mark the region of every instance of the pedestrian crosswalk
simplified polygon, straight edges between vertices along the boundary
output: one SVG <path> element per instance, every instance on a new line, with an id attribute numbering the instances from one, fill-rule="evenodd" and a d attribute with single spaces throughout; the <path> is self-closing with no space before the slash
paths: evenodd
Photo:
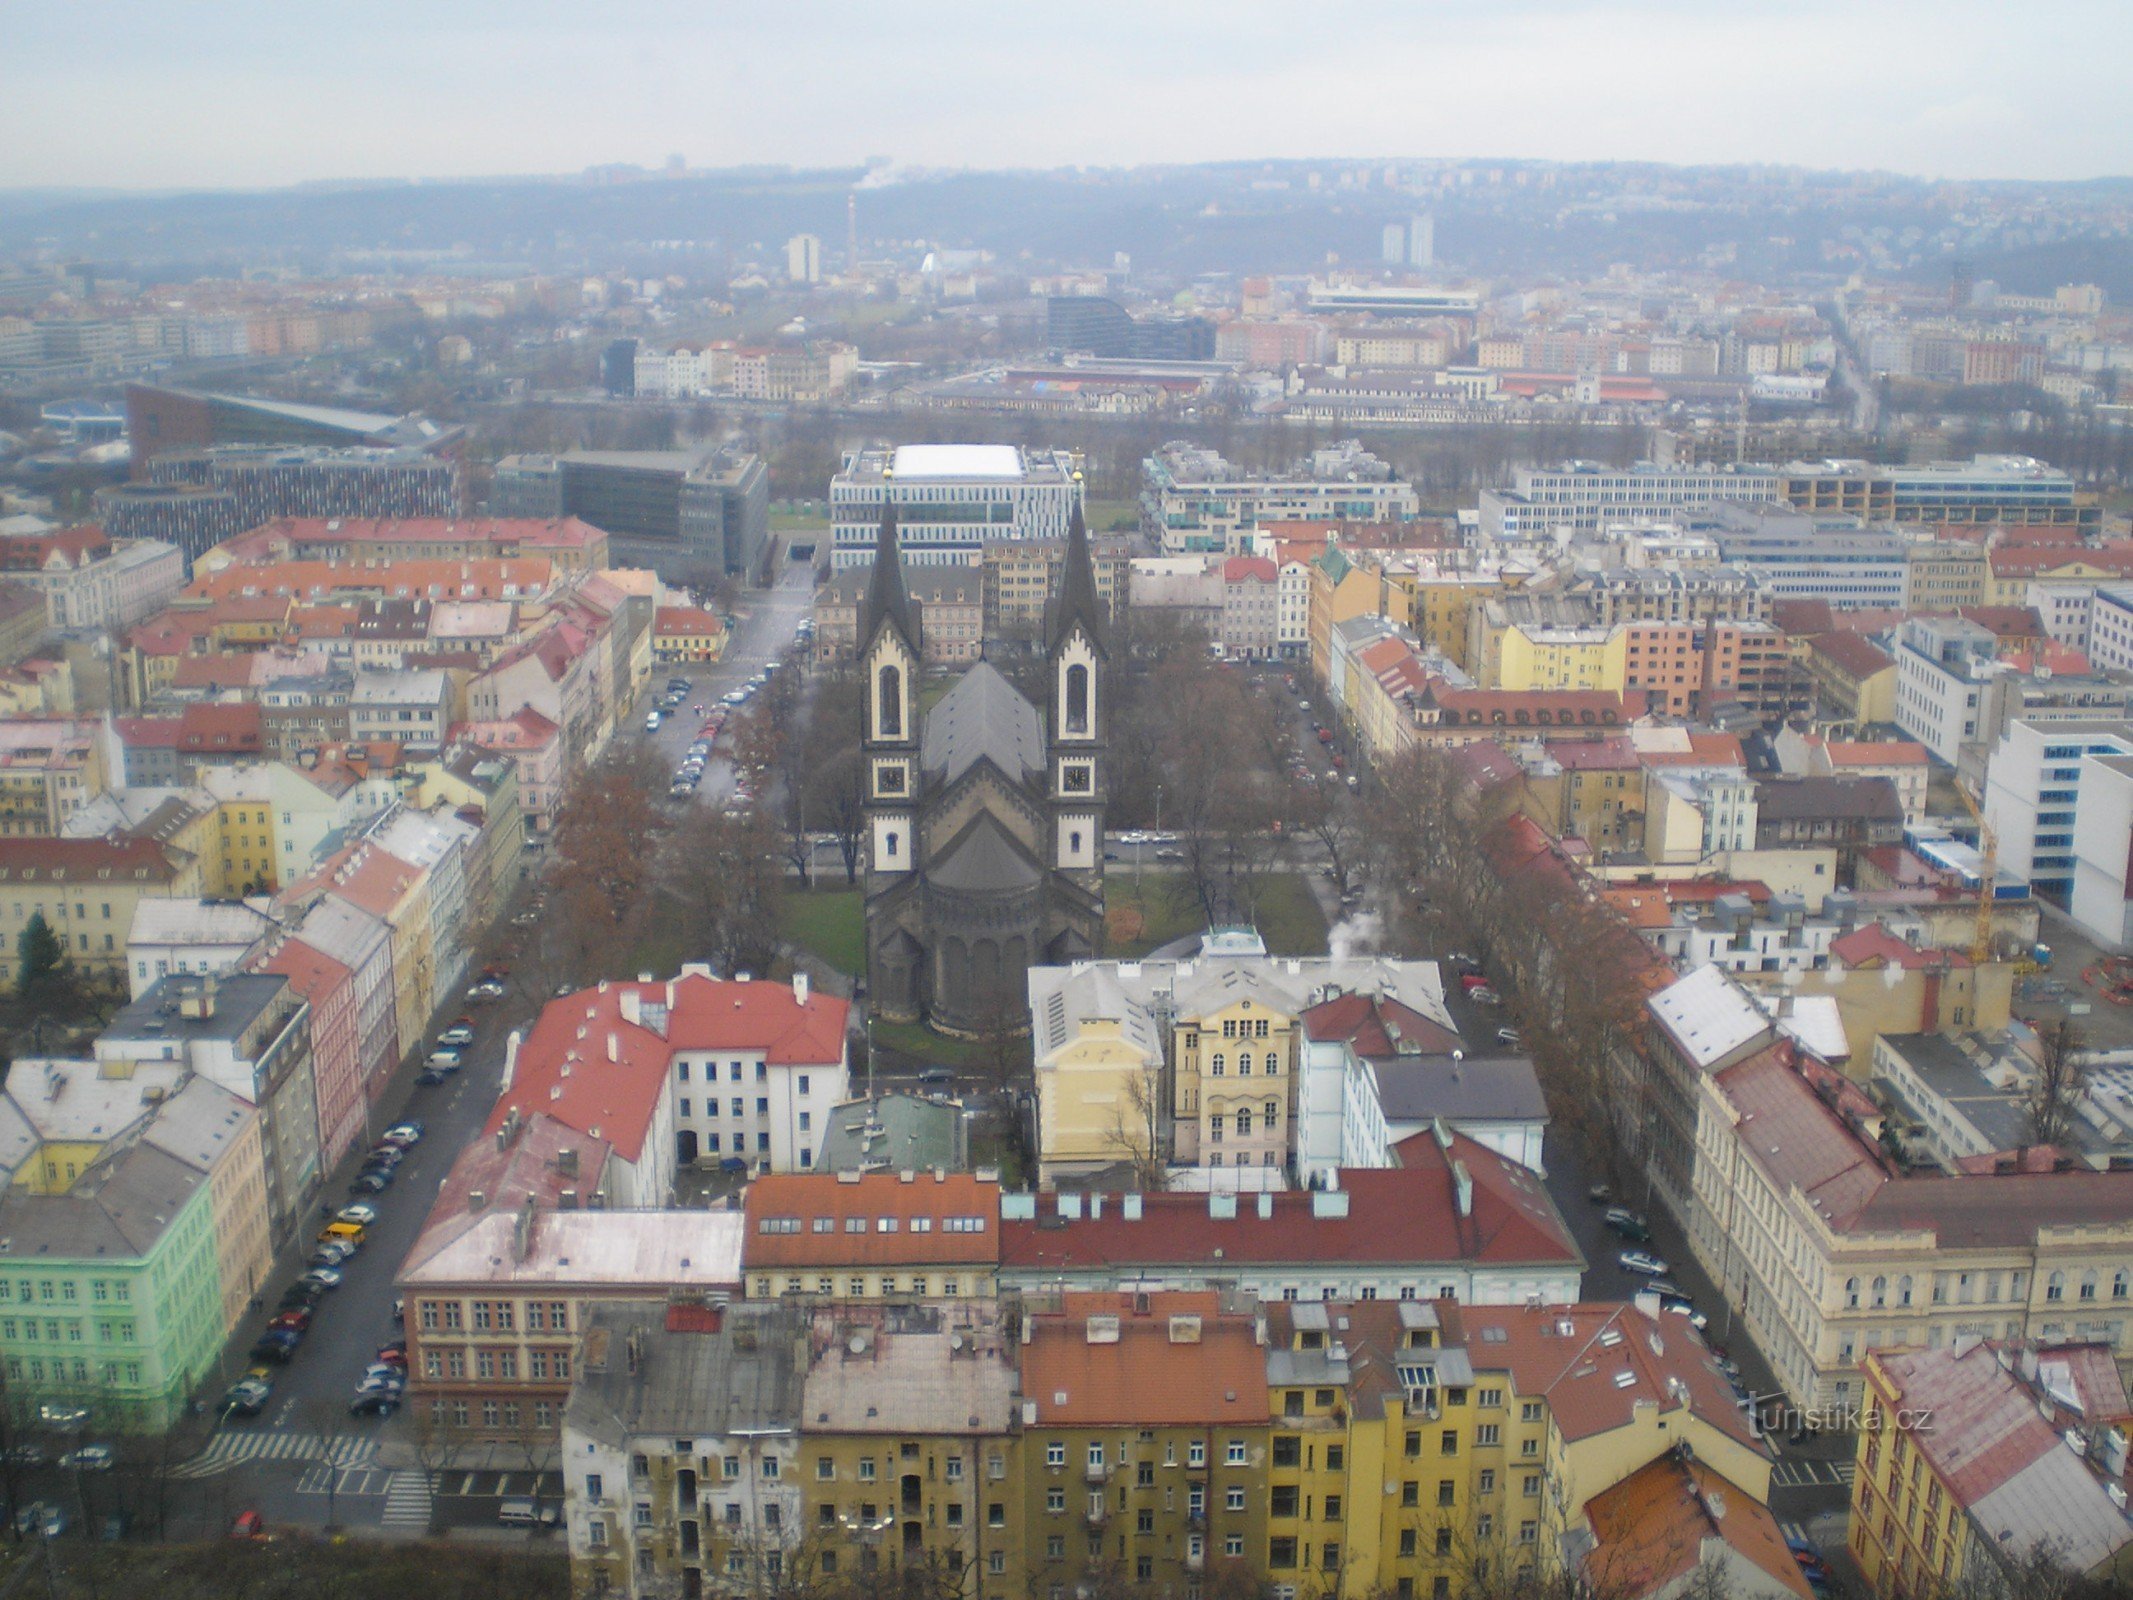
<path id="1" fill-rule="evenodd" d="M 1772 1467 L 1772 1487 L 1777 1488 L 1794 1488 L 1850 1486 L 1855 1478 L 1856 1464 L 1849 1460 L 1833 1462 L 1810 1458 L 1784 1457 Z"/>
<path id="2" fill-rule="evenodd" d="M 306 1467 L 295 1485 L 296 1493 L 310 1495 L 369 1496 L 382 1495 L 389 1486 L 392 1475 L 391 1470 L 372 1466 L 344 1467 L 315 1463 Z"/>
<path id="3" fill-rule="evenodd" d="M 172 1476 L 181 1479 L 198 1479 L 213 1476 L 250 1461 L 295 1461 L 328 1462 L 340 1468 L 364 1465 L 375 1458 L 377 1443 L 373 1438 L 357 1436 L 329 1438 L 307 1431 L 264 1429 L 220 1431 L 200 1454 L 172 1469 Z"/>
<path id="4" fill-rule="evenodd" d="M 428 1528 L 431 1516 L 431 1487 L 429 1475 L 421 1471 L 401 1470 L 393 1472 L 387 1489 L 381 1521 L 383 1527 Z"/>

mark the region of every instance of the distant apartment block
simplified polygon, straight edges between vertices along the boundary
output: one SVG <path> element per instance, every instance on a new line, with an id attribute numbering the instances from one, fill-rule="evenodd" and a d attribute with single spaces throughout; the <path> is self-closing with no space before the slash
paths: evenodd
<path id="1" fill-rule="evenodd" d="M 1253 475 L 1239 469 L 1211 449 L 1174 441 L 1143 461 L 1142 530 L 1159 540 L 1163 554 L 1252 554 L 1249 537 L 1267 523 L 1297 521 L 1406 522 L 1420 515 L 1420 502 L 1414 486 L 1398 479 L 1388 464 L 1351 439 L 1314 452 L 1288 473 Z"/>
<path id="2" fill-rule="evenodd" d="M 1071 512 L 1083 501 L 1079 459 L 1069 451 L 1025 450 L 1014 445 L 952 445 L 869 446 L 847 454 L 830 488 L 834 566 L 841 568 L 870 565 L 885 499 L 896 504 L 901 555 L 907 566 L 958 564 L 979 560 L 993 543 L 1065 538 Z"/>
<path id="3" fill-rule="evenodd" d="M 1514 468 L 1509 488 L 1483 490 L 1480 497 L 1480 529 L 1488 539 L 1535 539 L 1559 529 L 1590 537 L 1611 524 L 1666 518 L 1682 511 L 1707 509 L 1719 501 L 1766 502 L 1779 497 L 1779 478 L 1776 468 L 1752 465 L 1667 465 L 1640 463 L 1628 468 L 1609 468 L 1593 462 L 1569 462 L 1558 466 Z"/>
<path id="4" fill-rule="evenodd" d="M 705 563 L 731 575 L 753 572 L 768 546 L 768 473 L 760 456 L 702 448 L 670 451 L 574 451 L 558 456 L 517 454 L 496 463 L 490 510 L 500 517 L 539 518 L 578 517 L 609 534 L 617 558 L 677 568 Z"/>
<path id="5" fill-rule="evenodd" d="M 2103 512 L 2094 494 L 2077 490 L 2070 475 L 2026 456 L 1978 455 L 1967 462 L 1945 461 L 1908 465 L 1884 465 L 1855 460 L 1789 463 L 1777 470 L 1779 496 L 1801 510 L 1848 513 L 1871 522 L 1972 525 L 1976 524 L 2057 525 L 2099 530 Z"/>

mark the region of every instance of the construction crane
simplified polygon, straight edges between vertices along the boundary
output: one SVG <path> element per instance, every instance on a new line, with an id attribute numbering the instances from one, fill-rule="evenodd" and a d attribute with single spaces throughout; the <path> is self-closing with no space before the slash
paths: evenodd
<path id="1" fill-rule="evenodd" d="M 1975 918 L 1970 954 L 1974 966 L 1981 966 L 1991 959 L 1993 914 L 1997 869 L 1997 847 L 1996 834 L 1984 817 L 1978 801 L 1967 784 L 1958 778 L 1955 784 L 1958 795 L 1978 827 L 1979 851 L 1981 857 L 1978 907 Z"/>

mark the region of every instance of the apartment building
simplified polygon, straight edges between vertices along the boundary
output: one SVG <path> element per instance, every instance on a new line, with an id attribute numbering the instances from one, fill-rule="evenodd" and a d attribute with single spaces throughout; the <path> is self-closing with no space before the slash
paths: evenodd
<path id="1" fill-rule="evenodd" d="M 1570 462 L 1551 467 L 1515 467 L 1508 488 L 1481 491 L 1479 526 L 1485 539 L 1505 541 L 1529 540 L 1563 529 L 1582 536 L 1596 535 L 1608 524 L 1660 518 L 1683 511 L 1706 509 L 1719 501 L 1768 502 L 1779 497 L 1779 474 L 1773 467 L 1745 465 L 1662 465 L 1646 462 L 1618 470 L 1589 462 Z"/>
<path id="2" fill-rule="evenodd" d="M 1662 1036 L 1655 1109 L 1670 1120 L 1683 1097 L 1693 1117 L 1689 1190 L 1675 1206 L 1693 1251 L 1792 1398 L 1802 1406 L 1845 1409 L 1863 1403 L 1866 1354 L 1898 1347 L 1942 1349 L 1963 1338 L 2027 1336 L 2100 1341 L 2124 1356 L 2133 1274 L 2124 1263 L 2133 1238 L 2133 1173 L 2040 1167 L 2009 1153 L 1949 1175 L 1905 1173 L 1888 1157 L 1880 1141 L 1883 1112 L 1858 1087 L 1775 1030 L 1765 1014 L 1706 968 L 1655 996 L 1649 1004 Z"/>
<path id="3" fill-rule="evenodd" d="M 886 500 L 896 507 L 899 545 L 906 571 L 931 565 L 965 565 L 981 558 L 985 546 L 998 541 L 1065 540 L 1071 513 L 1083 503 L 1079 461 L 1072 453 L 992 445 L 908 445 L 891 449 L 872 447 L 847 454 L 831 485 L 832 561 L 837 569 L 870 566 Z"/>
<path id="4" fill-rule="evenodd" d="M 1434 964 L 1370 958 L 1270 958 L 1261 953 L 1224 953 L 1189 961 L 1093 962 L 1074 967 L 1031 968 L 1028 987 L 1036 1063 L 1040 1163 L 1048 1181 L 1061 1174 L 1086 1175 L 1114 1165 L 1294 1171 L 1299 1107 L 1313 1095 L 1299 1086 L 1300 1020 L 1307 1008 L 1336 993 L 1389 994 L 1451 1033 Z"/>
<path id="5" fill-rule="evenodd" d="M 1163 554 L 1251 554 L 1250 537 L 1270 522 L 1329 519 L 1381 523 L 1407 522 L 1420 515 L 1420 502 L 1414 487 L 1397 479 L 1391 467 L 1351 439 L 1317 451 L 1289 472 L 1254 475 L 1243 472 L 1212 450 L 1173 441 L 1143 462 L 1141 530 L 1159 543 Z"/>
<path id="6" fill-rule="evenodd" d="M 1847 1544 L 1873 1594 L 1885 1597 L 1936 1590 L 2001 1592 L 2027 1577 L 2036 1561 L 2070 1579 L 2122 1584 L 2133 1578 L 2133 1523 L 2126 1510 L 2127 1429 L 2133 1414 L 2111 1350 L 2094 1344 L 1964 1338 L 1947 1348 L 1877 1351 L 1868 1356 Z"/>
<path id="7" fill-rule="evenodd" d="M 851 1171 L 758 1177 L 748 1188 L 745 1201 L 747 1227 L 744 1265 L 754 1298 L 800 1297 L 820 1300 L 973 1299 L 993 1296 L 1001 1248 L 1002 1193 L 996 1174 L 932 1170 Z"/>
<path id="8" fill-rule="evenodd" d="M 803 1521 L 799 1443 L 805 1350 L 802 1319 L 784 1307 L 735 1304 L 721 1307 L 682 1300 L 668 1303 L 601 1303 L 588 1307 L 580 1342 L 582 1357 L 562 1418 L 561 1451 L 573 1595 L 652 1596 L 774 1592 L 796 1570 L 789 1566 L 802 1542 L 817 1536 Z"/>
<path id="9" fill-rule="evenodd" d="M 825 1542 L 818 1561 L 825 1575 L 888 1583 L 898 1572 L 984 1600 L 1017 1600 L 1027 1592 L 1022 1543 L 1033 1529 L 1009 1525 L 1007 1507 L 1021 1471 L 1021 1394 L 1016 1343 L 995 1300 L 859 1304 L 815 1308 L 807 1320 L 799 1474 L 805 1528 Z"/>
<path id="10" fill-rule="evenodd" d="M 1299 1568 L 1295 1533 L 1270 1543 L 1268 1364 L 1253 1308 L 1210 1292 L 1130 1295 L 1070 1292 L 1025 1300 L 1026 1331 L 1020 1355 L 1023 1414 L 1019 1499 L 1008 1501 L 1005 1534 L 1019 1542 L 1031 1593 L 1068 1590 L 1108 1573 L 1142 1593 L 1188 1595 L 1224 1564 L 1267 1568 L 1276 1579 Z M 1326 1505 L 1334 1571 L 1341 1569 L 1341 1501 L 1337 1492 Z M 1294 1518 L 1301 1510 L 1292 1498 L 1279 1502 Z"/>
<path id="11" fill-rule="evenodd" d="M 178 1066 L 112 1079 L 90 1062 L 16 1063 L 5 1095 L 12 1180 L 0 1196 L 0 1229 L 12 1243 L 7 1266 L 0 1274 L 0 1361 L 18 1405 L 82 1406 L 96 1429 L 158 1435 L 181 1420 L 197 1388 L 211 1379 L 229 1339 L 271 1270 L 258 1116 L 242 1099 Z"/>
<path id="12" fill-rule="evenodd" d="M 2069 474 L 2028 457 L 1981 454 L 1966 461 L 1941 461 L 1913 464 L 1878 464 L 1855 460 L 1789 463 L 1776 471 L 1778 496 L 1801 511 L 1843 513 L 1869 521 L 1942 525 L 2048 525 L 2093 530 L 2101 527 L 2101 507 L 2093 493 L 2077 490 Z"/>
<path id="13" fill-rule="evenodd" d="M 50 836 L 61 832 L 68 818 L 120 777 L 110 770 L 108 741 L 99 737 L 95 723 L 66 718 L 10 718 L 0 721 L 0 838 Z"/>
<path id="14" fill-rule="evenodd" d="M 42 917 L 61 940 L 78 969 L 121 979 L 127 969 L 126 940 L 139 901 L 152 898 L 196 898 L 203 890 L 199 858 L 150 839 L 0 838 L 0 982 L 15 982 L 22 933 L 32 917 Z"/>
<path id="15" fill-rule="evenodd" d="M 1300 1298 L 1454 1299 L 1479 1304 L 1563 1303 L 1576 1299 L 1583 1262 L 1536 1175 L 1441 1123 L 1395 1147 L 1391 1166 L 1338 1171 L 1335 1188 L 1314 1191 L 1017 1195 L 1002 1196 L 1001 1285 L 1011 1289 L 1236 1288 L 1268 1300 Z"/>

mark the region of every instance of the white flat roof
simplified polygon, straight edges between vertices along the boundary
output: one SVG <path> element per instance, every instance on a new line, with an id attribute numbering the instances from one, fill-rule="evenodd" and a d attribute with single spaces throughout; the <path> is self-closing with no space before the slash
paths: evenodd
<path id="1" fill-rule="evenodd" d="M 956 478 L 1019 479 L 1026 475 L 1019 449 L 1001 445 L 909 445 L 895 448 L 892 471 L 898 479 Z"/>

